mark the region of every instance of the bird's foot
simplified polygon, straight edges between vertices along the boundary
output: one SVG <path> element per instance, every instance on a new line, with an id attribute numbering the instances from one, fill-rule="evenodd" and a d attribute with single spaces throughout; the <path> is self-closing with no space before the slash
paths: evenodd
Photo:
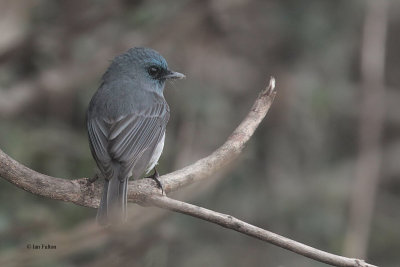
<path id="1" fill-rule="evenodd" d="M 93 183 L 99 179 L 99 175 L 97 173 L 92 177 L 88 178 L 88 184 L 92 184 Z"/>
<path id="2" fill-rule="evenodd" d="M 154 180 L 157 184 L 158 186 L 162 191 L 162 195 L 164 195 L 164 189 L 161 182 L 158 178 L 160 176 L 157 170 L 156 169 L 155 167 L 154 169 L 154 173 L 151 175 L 147 177 L 144 178 L 150 178 Z"/>

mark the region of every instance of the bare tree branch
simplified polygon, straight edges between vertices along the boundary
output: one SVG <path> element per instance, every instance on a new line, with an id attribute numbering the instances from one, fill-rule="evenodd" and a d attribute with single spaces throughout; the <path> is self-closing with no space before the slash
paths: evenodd
<path id="1" fill-rule="evenodd" d="M 275 87 L 275 79 L 271 78 L 269 86 L 261 91 L 253 106 L 247 116 L 231 135 L 223 145 L 209 156 L 199 160 L 193 164 L 182 169 L 163 176 L 159 178 L 163 184 L 166 193 L 173 191 L 193 183 L 209 177 L 218 170 L 224 168 L 238 156 L 268 111 L 276 94 Z M 91 184 L 87 178 L 68 180 L 60 178 L 51 177 L 32 170 L 11 158 L 0 150 L 0 176 L 19 187 L 34 194 L 39 195 L 53 199 L 71 202 L 83 206 L 92 207 L 96 208 L 99 204 L 99 197 L 101 193 L 101 186 L 97 183 Z M 151 179 L 142 179 L 129 182 L 129 187 L 128 200 L 145 205 L 146 199 L 149 195 L 161 193 L 154 185 Z"/>
<path id="2" fill-rule="evenodd" d="M 149 178 L 129 182 L 128 200 L 144 206 L 154 206 L 193 216 L 222 226 L 262 240 L 324 263 L 340 266 L 374 267 L 361 260 L 342 257 L 319 250 L 259 228 L 230 216 L 166 197 L 161 195 L 160 191 Z M 249 113 L 222 146 L 210 155 L 182 169 L 160 177 L 166 192 L 174 191 L 195 182 L 210 178 L 214 173 L 230 164 L 240 153 L 268 111 L 276 95 L 275 84 L 275 79 L 271 78 L 268 87 L 261 91 Z M 100 185 L 96 183 L 89 183 L 88 178 L 69 180 L 52 177 L 36 172 L 17 162 L 0 150 L 0 175 L 8 181 L 29 192 L 49 198 L 71 202 L 82 206 L 97 207 L 99 203 Z"/>
<path id="3" fill-rule="evenodd" d="M 326 252 L 317 249 L 279 235 L 255 226 L 238 219 L 230 215 L 227 215 L 194 205 L 169 198 L 165 196 L 154 195 L 150 197 L 149 201 L 153 205 L 162 208 L 185 214 L 205 220 L 219 225 L 225 228 L 231 229 L 244 234 L 267 242 L 296 253 L 321 262 L 336 266 L 372 267 L 375 266 L 365 262 L 362 260 L 343 257 Z"/>

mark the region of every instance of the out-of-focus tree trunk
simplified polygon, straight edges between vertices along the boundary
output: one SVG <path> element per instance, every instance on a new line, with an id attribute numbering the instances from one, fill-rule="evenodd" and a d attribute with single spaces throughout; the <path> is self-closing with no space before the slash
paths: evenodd
<path id="1" fill-rule="evenodd" d="M 369 234 L 373 215 L 374 205 L 379 180 L 381 163 L 381 138 L 383 130 L 385 107 L 384 73 L 385 57 L 386 36 L 388 17 L 388 2 L 385 0 L 369 0 L 367 2 L 362 44 L 361 53 L 361 67 L 362 85 L 361 104 L 359 132 L 359 153 L 356 166 L 354 186 L 351 197 L 349 220 L 348 229 L 345 241 L 345 254 L 354 257 L 358 257 L 365 258 L 367 254 Z"/>

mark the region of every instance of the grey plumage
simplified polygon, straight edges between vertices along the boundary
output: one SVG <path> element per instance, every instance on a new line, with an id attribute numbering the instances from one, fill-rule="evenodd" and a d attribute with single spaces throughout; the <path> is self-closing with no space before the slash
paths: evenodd
<path id="1" fill-rule="evenodd" d="M 181 78 L 185 75 L 168 70 L 167 64 L 164 58 L 155 51 L 147 48 L 134 48 L 115 58 L 103 77 L 101 85 L 91 100 L 87 114 L 87 126 L 91 151 L 98 167 L 105 178 L 103 194 L 97 216 L 98 222 L 103 225 L 118 223 L 125 220 L 126 216 L 127 184 L 129 177 L 138 178 L 148 169 L 156 164 L 162 151 L 166 126 L 170 115 L 169 107 L 163 95 L 165 80 L 171 78 Z"/>

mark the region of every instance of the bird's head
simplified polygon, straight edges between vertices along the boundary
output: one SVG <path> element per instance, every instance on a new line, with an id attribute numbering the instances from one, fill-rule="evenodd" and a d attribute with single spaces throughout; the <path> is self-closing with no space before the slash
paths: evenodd
<path id="1" fill-rule="evenodd" d="M 166 61 L 159 53 L 152 49 L 139 47 L 132 48 L 123 54 L 116 57 L 103 77 L 104 81 L 107 81 L 119 79 L 130 79 L 143 89 L 162 93 L 165 85 L 165 81 L 169 79 L 181 79 L 185 77 L 185 75 L 178 72 L 173 71 L 169 69 Z"/>

